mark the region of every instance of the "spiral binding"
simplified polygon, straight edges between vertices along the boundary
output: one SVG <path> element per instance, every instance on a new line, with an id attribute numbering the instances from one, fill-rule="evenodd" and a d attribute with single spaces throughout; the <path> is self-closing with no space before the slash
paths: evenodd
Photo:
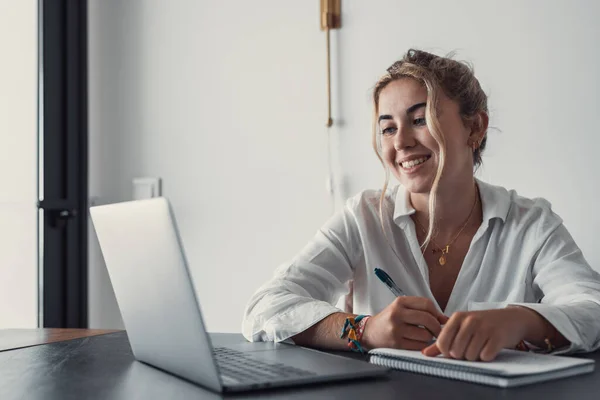
<path id="1" fill-rule="evenodd" d="M 382 356 L 372 355 L 369 362 L 386 367 L 415 373 L 439 377 L 490 385 L 495 386 L 508 386 L 508 379 L 497 377 L 492 377 L 485 375 L 477 374 L 466 369 L 454 366 L 445 365 L 444 368 L 435 367 L 428 365 L 405 361 Z"/>

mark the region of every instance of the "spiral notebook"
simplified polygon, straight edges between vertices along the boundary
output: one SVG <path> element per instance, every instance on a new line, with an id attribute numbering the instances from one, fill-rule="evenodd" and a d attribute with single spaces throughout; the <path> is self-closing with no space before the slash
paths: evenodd
<path id="1" fill-rule="evenodd" d="M 450 359 L 439 357 L 426 357 L 418 351 L 378 348 L 370 351 L 370 362 L 379 365 L 395 369 L 428 375 L 500 387 L 514 387 L 593 372 L 595 364 L 593 360 L 533 353 L 511 350 L 502 350 L 493 362 L 476 362 Z"/>

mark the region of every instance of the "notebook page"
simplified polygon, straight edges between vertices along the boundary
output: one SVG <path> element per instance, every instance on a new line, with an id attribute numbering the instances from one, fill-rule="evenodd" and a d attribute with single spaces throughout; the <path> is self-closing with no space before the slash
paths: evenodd
<path id="1" fill-rule="evenodd" d="M 503 376 L 511 376 L 535 374 L 565 369 L 586 364 L 594 364 L 593 360 L 575 358 L 532 353 L 506 349 L 501 351 L 495 360 L 490 362 L 457 360 L 443 358 L 442 356 L 434 357 L 428 357 L 417 351 L 381 348 L 370 350 L 369 355 L 382 355 L 393 358 L 397 358 L 429 365 L 439 368 L 450 368 L 458 366 L 472 370 L 473 373 L 480 373 Z"/>

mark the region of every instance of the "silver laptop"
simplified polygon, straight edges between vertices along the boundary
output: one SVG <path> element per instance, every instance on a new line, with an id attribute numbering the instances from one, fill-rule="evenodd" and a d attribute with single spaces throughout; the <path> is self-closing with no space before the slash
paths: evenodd
<path id="1" fill-rule="evenodd" d="M 136 359 L 178 376 L 182 377 L 217 392 L 243 391 L 255 389 L 377 376 L 387 373 L 387 369 L 363 362 L 289 344 L 264 342 L 236 344 L 224 347 L 213 347 L 206 331 L 172 210 L 166 198 L 149 199 L 94 207 L 90 208 L 91 216 L 134 355 Z M 223 298 L 214 301 L 227 301 Z"/>

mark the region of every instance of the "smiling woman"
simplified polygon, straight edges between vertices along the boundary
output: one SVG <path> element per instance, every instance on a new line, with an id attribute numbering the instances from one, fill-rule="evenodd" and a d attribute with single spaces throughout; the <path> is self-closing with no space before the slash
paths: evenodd
<path id="1" fill-rule="evenodd" d="M 374 87 L 373 145 L 387 176 L 383 190 L 367 190 L 348 200 L 346 207 L 328 221 L 309 244 L 289 263 L 278 268 L 274 277 L 255 293 L 247 306 L 242 330 L 248 340 L 292 341 L 302 345 L 327 348 L 349 348 L 359 351 L 380 347 L 420 350 L 430 357 L 442 353 L 447 357 L 472 360 L 493 360 L 502 348 L 534 349 L 557 353 L 591 351 L 600 347 L 600 275 L 591 268 L 559 217 L 544 198 L 527 199 L 510 190 L 480 181 L 473 176 L 486 144 L 488 121 L 487 98 L 470 67 L 457 61 L 418 50 L 409 50 L 401 60 L 393 64 Z M 351 279 L 353 284 L 353 314 L 345 313 L 333 306 L 339 297 L 347 293 L 347 284 Z M 375 267 L 385 270 L 405 296 L 395 297 L 373 274 Z M 388 190 L 390 170 L 401 184 Z"/>
<path id="2" fill-rule="evenodd" d="M 438 191 L 442 174 L 451 175 L 447 182 L 456 184 L 456 175 L 472 175 L 473 169 L 482 164 L 481 155 L 487 143 L 486 135 L 488 120 L 487 97 L 469 67 L 454 60 L 411 49 L 402 60 L 394 63 L 377 83 L 373 95 L 375 121 L 379 122 L 373 126 L 373 146 L 386 171 L 386 179 L 380 202 L 382 208 L 388 182 L 390 169 L 401 183 L 412 193 L 425 191 L 429 198 L 429 228 L 423 247 L 427 247 L 435 228 L 435 216 Z M 406 140 L 419 142 L 422 148 L 407 146 Z M 472 152 L 464 146 L 465 140 L 469 142 Z M 466 190 L 474 197 L 474 190 Z M 404 129 L 403 134 L 397 134 L 399 129 Z M 424 163 L 433 156 L 432 162 Z M 447 163 L 451 167 L 445 169 Z M 441 110 L 447 110 L 442 115 Z"/>

